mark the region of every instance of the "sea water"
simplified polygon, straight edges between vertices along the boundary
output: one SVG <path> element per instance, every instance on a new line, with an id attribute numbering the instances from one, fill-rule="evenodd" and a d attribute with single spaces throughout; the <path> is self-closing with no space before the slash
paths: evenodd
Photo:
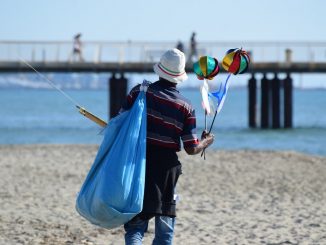
<path id="1" fill-rule="evenodd" d="M 242 149 L 289 150 L 318 155 L 326 155 L 326 89 L 293 89 L 293 129 L 265 130 L 248 128 L 248 96 L 246 87 L 230 89 L 223 108 L 216 120 L 213 129 L 215 136 L 215 141 L 212 148 L 217 149 Z M 0 144 L 98 144 L 102 141 L 101 128 L 91 121 L 80 114 L 73 104 L 56 90 L 44 89 L 2 88 L 0 92 L 1 115 L 0 126 Z M 64 90 L 80 104 L 96 115 L 106 120 L 108 119 L 108 90 L 93 90 L 77 89 L 71 90 Z M 201 107 L 201 98 L 198 89 L 180 88 L 181 93 L 191 100 L 196 110 L 198 136 L 204 128 L 204 113 Z M 209 116 L 207 120 L 209 126 L 213 117 Z M 257 111 L 257 120 L 260 116 L 259 111 Z"/>

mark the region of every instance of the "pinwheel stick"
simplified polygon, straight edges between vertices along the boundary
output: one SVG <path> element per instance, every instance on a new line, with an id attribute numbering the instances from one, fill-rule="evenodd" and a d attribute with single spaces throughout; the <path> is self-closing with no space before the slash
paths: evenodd
<path id="1" fill-rule="evenodd" d="M 207 129 L 207 111 L 205 108 L 205 132 Z M 206 160 L 205 152 L 203 150 L 204 156 L 204 160 Z"/>
<path id="2" fill-rule="evenodd" d="M 225 97 L 227 93 L 227 91 L 228 81 L 231 75 L 231 73 L 227 76 L 223 90 L 222 95 L 218 97 L 218 105 L 215 111 L 214 117 L 211 124 L 208 134 L 210 134 L 215 121 L 217 115 L 220 111 L 221 110 L 224 103 Z M 201 154 L 202 157 L 204 154 L 204 160 L 205 158 L 205 152 L 206 148 L 204 148 Z M 220 89 L 218 93 L 222 92 L 221 91 L 221 86 Z"/>
<path id="3" fill-rule="evenodd" d="M 215 119 L 217 115 L 217 110 L 216 110 L 214 115 L 212 123 L 208 132 L 208 134 L 210 134 L 214 123 L 215 121 Z M 201 158 L 204 154 L 204 161 L 205 159 L 205 149 L 207 148 L 204 148 L 201 154 Z"/>

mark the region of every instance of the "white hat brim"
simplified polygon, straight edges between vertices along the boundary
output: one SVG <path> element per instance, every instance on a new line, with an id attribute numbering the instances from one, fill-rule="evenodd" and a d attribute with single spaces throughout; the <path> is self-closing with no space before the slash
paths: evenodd
<path id="1" fill-rule="evenodd" d="M 171 76 L 165 73 L 158 67 L 158 63 L 153 66 L 154 71 L 158 76 L 163 78 L 171 82 L 176 83 L 180 83 L 188 79 L 187 73 L 185 71 L 182 75 L 175 77 L 176 76 Z"/>

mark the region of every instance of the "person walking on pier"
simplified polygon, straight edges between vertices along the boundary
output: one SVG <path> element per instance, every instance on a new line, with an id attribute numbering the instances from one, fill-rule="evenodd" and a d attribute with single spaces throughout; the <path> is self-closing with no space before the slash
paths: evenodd
<path id="1" fill-rule="evenodd" d="M 177 196 L 175 193 L 176 184 L 181 173 L 181 164 L 176 153 L 181 150 L 181 139 L 183 143 L 183 147 L 188 154 L 193 155 L 200 153 L 203 149 L 211 145 L 214 140 L 214 136 L 205 132 L 202 133 L 202 139 L 199 141 L 196 134 L 196 119 L 195 112 L 189 100 L 184 97 L 177 89 L 177 85 L 183 82 L 187 79 L 187 75 L 185 71 L 185 54 L 177 49 L 173 49 L 165 52 L 160 58 L 160 62 L 154 65 L 154 71 L 159 77 L 158 81 L 150 84 L 146 93 L 147 113 L 147 141 L 145 189 L 142 212 L 124 225 L 125 233 L 125 242 L 127 245 L 142 244 L 142 240 L 148 227 L 149 220 L 155 217 L 155 237 L 152 244 L 172 244 L 176 213 L 176 206 Z M 139 94 L 140 89 L 140 85 L 136 85 L 130 92 L 125 103 L 122 107 L 121 112 L 130 109 Z"/>
<path id="2" fill-rule="evenodd" d="M 193 32 L 190 40 L 190 48 L 188 56 L 187 63 L 192 63 L 193 61 L 192 62 L 193 56 L 196 60 L 198 58 L 197 55 L 198 57 L 197 47 L 196 34 L 197 33 Z"/>
<path id="3" fill-rule="evenodd" d="M 82 54 L 82 43 L 80 39 L 81 35 L 81 33 L 78 33 L 78 34 L 74 36 L 73 46 L 73 50 L 71 56 L 70 54 L 69 62 L 74 61 L 77 55 L 79 61 L 81 62 L 84 61 Z"/>

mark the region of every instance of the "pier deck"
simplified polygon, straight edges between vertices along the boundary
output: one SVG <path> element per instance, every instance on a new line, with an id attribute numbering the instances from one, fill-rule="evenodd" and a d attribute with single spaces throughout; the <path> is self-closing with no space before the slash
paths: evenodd
<path id="1" fill-rule="evenodd" d="M 114 62 L 103 62 L 99 63 L 95 62 L 76 62 L 72 63 L 66 62 L 29 62 L 36 70 L 43 72 L 119 72 L 144 73 L 153 72 L 153 62 L 128 62 L 124 63 Z M 289 73 L 326 73 L 326 62 L 294 62 L 290 63 L 278 62 L 254 62 L 250 64 L 249 73 L 282 73 L 280 72 Z M 0 62 L 0 72 L 32 72 L 31 68 L 22 62 L 16 61 Z M 187 72 L 192 72 L 193 68 L 189 64 L 187 67 Z M 225 72 L 222 68 L 220 72 Z"/>

